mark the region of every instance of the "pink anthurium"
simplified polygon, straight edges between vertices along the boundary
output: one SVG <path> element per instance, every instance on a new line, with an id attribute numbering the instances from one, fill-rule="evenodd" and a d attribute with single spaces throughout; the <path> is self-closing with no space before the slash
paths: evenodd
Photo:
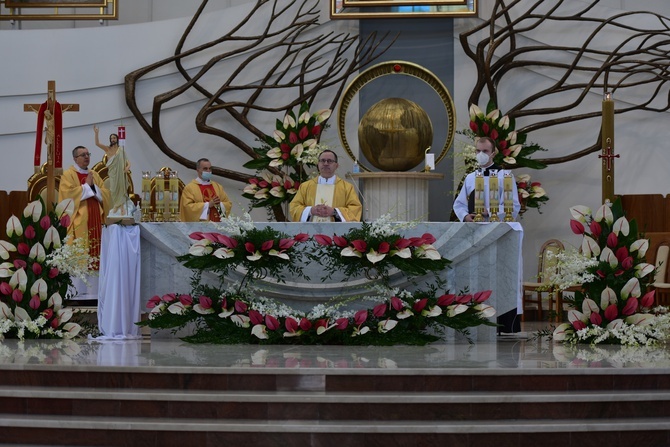
<path id="1" fill-rule="evenodd" d="M 630 228 L 628 220 L 624 217 L 622 216 L 615 222 L 612 228 L 612 230 L 617 236 L 619 235 L 628 236 L 630 231 Z"/>
<path id="2" fill-rule="evenodd" d="M 386 303 L 381 303 L 373 307 L 372 313 L 375 317 L 379 318 L 383 317 L 387 310 L 387 307 Z"/>
<path id="3" fill-rule="evenodd" d="M 43 269 L 41 264 L 37 262 L 34 262 L 32 265 L 32 269 L 33 273 L 37 276 L 40 276 L 42 272 Z"/>
<path id="4" fill-rule="evenodd" d="M 455 300 L 456 296 L 455 294 L 447 294 L 440 296 L 437 301 L 437 304 L 441 306 L 448 306 L 452 304 Z"/>
<path id="5" fill-rule="evenodd" d="M 580 330 L 586 328 L 586 324 L 583 322 L 579 320 L 576 320 L 572 322 L 572 324 L 575 330 Z"/>
<path id="6" fill-rule="evenodd" d="M 427 298 L 423 298 L 425 299 L 421 299 L 415 302 L 412 307 L 415 312 L 421 312 L 427 304 L 428 300 Z"/>
<path id="7" fill-rule="evenodd" d="M 69 227 L 71 223 L 71 219 L 69 215 L 63 215 L 60 220 L 60 225 L 63 227 L 67 228 Z"/>
<path id="8" fill-rule="evenodd" d="M 638 251 L 638 257 L 644 257 L 649 247 L 649 240 L 647 239 L 639 239 L 632 243 L 630 247 L 630 251 L 633 252 Z"/>
<path id="9" fill-rule="evenodd" d="M 589 226 L 592 234 L 594 238 L 598 239 L 600 236 L 602 232 L 602 228 L 600 224 L 598 222 L 592 221 Z"/>
<path id="10" fill-rule="evenodd" d="M 646 308 L 650 308 L 653 306 L 655 298 L 655 290 L 652 290 L 648 292 L 641 298 L 640 302 L 640 306 Z"/>
<path id="11" fill-rule="evenodd" d="M 354 316 L 354 322 L 356 326 L 360 327 L 367 319 L 368 315 L 368 311 L 365 309 L 361 310 L 359 310 Z"/>
<path id="12" fill-rule="evenodd" d="M 597 326 L 600 326 L 602 322 L 602 318 L 599 313 L 594 312 L 593 314 L 592 312 L 589 318 L 589 319 L 591 323 Z"/>
<path id="13" fill-rule="evenodd" d="M 297 242 L 304 242 L 308 240 L 309 239 L 309 235 L 306 233 L 300 233 L 294 236 L 294 240 Z"/>
<path id="14" fill-rule="evenodd" d="M 473 301 L 477 303 L 481 303 L 489 299 L 492 293 L 492 290 L 487 290 L 485 291 L 481 291 L 474 294 Z"/>
<path id="15" fill-rule="evenodd" d="M 336 328 L 339 330 L 345 330 L 348 326 L 349 322 L 348 318 L 344 318 L 344 317 L 336 320 Z"/>
<path id="16" fill-rule="evenodd" d="M 12 296 L 12 298 L 15 302 L 20 303 L 23 299 L 23 293 L 22 291 L 18 289 L 14 289 L 11 296 Z"/>
<path id="17" fill-rule="evenodd" d="M 635 313 L 638 309 L 639 303 L 637 299 L 638 298 L 632 297 L 627 300 L 625 305 L 624 307 L 621 311 L 622 315 L 627 316 L 629 316 Z"/>
<path id="18" fill-rule="evenodd" d="M 628 299 L 628 296 L 638 298 L 641 294 L 641 289 L 639 281 L 637 278 L 632 278 L 622 287 L 621 292 L 621 298 L 625 300 Z"/>
<path id="19" fill-rule="evenodd" d="M 302 318 L 300 321 L 300 327 L 303 331 L 307 331 L 311 329 L 312 328 L 312 324 L 311 321 L 307 318 Z"/>
<path id="20" fill-rule="evenodd" d="M 316 234 L 318 235 L 314 235 L 314 239 L 317 243 L 321 245 L 328 246 L 332 245 L 333 241 L 332 240 L 329 236 L 321 234 Z"/>
<path id="21" fill-rule="evenodd" d="M 261 251 L 266 251 L 270 250 L 273 246 L 274 244 L 274 240 L 269 240 L 264 242 L 263 242 L 261 246 Z"/>
<path id="22" fill-rule="evenodd" d="M 617 304 L 617 296 L 613 289 L 608 286 L 601 292 L 600 303 L 600 308 L 605 309 L 611 304 Z"/>
<path id="23" fill-rule="evenodd" d="M 22 242 L 17 245 L 17 252 L 22 255 L 28 255 L 30 252 L 30 247 L 25 243 Z"/>
<path id="24" fill-rule="evenodd" d="M 618 243 L 618 239 L 616 234 L 613 232 L 612 232 L 608 235 L 607 240 L 607 246 L 610 248 L 614 248 L 616 247 Z"/>
<path id="25" fill-rule="evenodd" d="M 607 203 L 601 206 L 596 212 L 594 219 L 599 222 L 604 221 L 609 225 L 613 224 L 614 219 L 613 214 L 611 210 L 611 204 Z"/>
<path id="26" fill-rule="evenodd" d="M 615 302 L 606 307 L 604 313 L 605 318 L 609 321 L 613 321 L 617 318 L 619 314 L 618 307 Z"/>
<path id="27" fill-rule="evenodd" d="M 74 213 L 75 205 L 73 199 L 68 198 L 63 200 L 57 204 L 55 211 L 56 216 L 62 219 L 63 216 L 66 215 L 70 218 Z"/>
<path id="28" fill-rule="evenodd" d="M 234 304 L 235 311 L 239 313 L 244 313 L 246 312 L 248 307 L 246 303 L 242 302 L 243 301 L 236 300 Z"/>
<path id="29" fill-rule="evenodd" d="M 32 225 L 28 225 L 25 230 L 25 237 L 29 240 L 31 240 L 35 238 L 36 236 L 36 232 L 33 226 Z"/>
<path id="30" fill-rule="evenodd" d="M 29 306 L 33 309 L 35 310 L 39 308 L 41 304 L 41 301 L 39 296 L 37 295 L 33 295 L 35 296 L 32 296 L 29 302 Z"/>
<path id="31" fill-rule="evenodd" d="M 47 230 L 50 226 L 51 228 L 51 221 L 50 217 L 45 215 L 41 218 L 39 223 L 41 228 L 44 230 Z"/>
<path id="32" fill-rule="evenodd" d="M 281 326 L 278 320 L 274 317 L 270 315 L 266 315 L 265 318 L 265 323 L 268 329 L 272 331 L 274 331 L 278 330 Z"/>
<path id="33" fill-rule="evenodd" d="M 627 248 L 625 247 L 621 247 L 616 250 L 615 255 L 619 262 L 622 263 L 625 258 L 629 257 L 629 253 Z"/>
<path id="34" fill-rule="evenodd" d="M 396 296 L 392 296 L 390 300 L 392 308 L 397 311 L 401 311 L 404 307 L 404 302 Z"/>
<path id="35" fill-rule="evenodd" d="M 13 288 L 6 282 L 0 282 L 0 294 L 8 296 L 9 295 L 11 295 Z"/>
<path id="36" fill-rule="evenodd" d="M 583 224 L 577 220 L 571 219 L 570 222 L 570 227 L 573 233 L 578 235 L 582 235 L 585 233 L 585 229 Z"/>
<path id="37" fill-rule="evenodd" d="M 264 320 L 264 319 L 261 313 L 256 310 L 251 309 L 253 310 L 249 310 L 248 315 L 253 325 L 259 325 L 263 324 Z"/>
<path id="38" fill-rule="evenodd" d="M 367 243 L 363 240 L 358 240 L 350 241 L 355 250 L 359 252 L 364 253 L 367 251 Z"/>

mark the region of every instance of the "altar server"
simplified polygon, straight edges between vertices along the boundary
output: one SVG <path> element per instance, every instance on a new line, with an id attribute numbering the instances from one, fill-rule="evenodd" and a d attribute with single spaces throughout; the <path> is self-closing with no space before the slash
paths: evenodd
<path id="1" fill-rule="evenodd" d="M 221 218 L 228 216 L 232 207 L 232 203 L 220 184 L 211 180 L 212 176 L 211 162 L 205 158 L 201 158 L 196 163 L 196 171 L 198 176 L 184 187 L 180 201 L 180 220 L 184 222 L 192 222 L 205 221 L 220 222 Z"/>
<path id="2" fill-rule="evenodd" d="M 319 176 L 301 184 L 297 193 L 290 204 L 290 212 L 291 220 L 295 222 L 359 222 L 362 214 L 362 205 L 352 184 L 336 176 L 335 172 L 338 167 L 338 157 L 332 150 L 325 150 L 318 156 L 318 166 Z"/>

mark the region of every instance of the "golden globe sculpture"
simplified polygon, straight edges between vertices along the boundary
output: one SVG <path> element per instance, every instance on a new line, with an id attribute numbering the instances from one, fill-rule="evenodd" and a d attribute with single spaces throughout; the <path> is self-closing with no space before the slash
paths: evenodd
<path id="1" fill-rule="evenodd" d="M 415 167 L 424 161 L 426 151 L 433 143 L 433 128 L 429 116 L 420 106 L 413 102 L 402 98 L 386 98 L 373 105 L 364 115 L 358 127 L 358 134 L 359 146 L 368 161 L 374 166 L 383 171 L 406 171 Z"/>

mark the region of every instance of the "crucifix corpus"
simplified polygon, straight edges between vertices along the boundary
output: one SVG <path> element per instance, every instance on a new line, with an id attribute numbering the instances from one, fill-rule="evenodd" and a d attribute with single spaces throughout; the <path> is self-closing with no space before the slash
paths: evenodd
<path id="1" fill-rule="evenodd" d="M 41 149 L 43 132 L 45 136 L 44 140 L 47 147 L 47 160 L 46 164 L 47 186 L 46 206 L 48 212 L 53 210 L 55 191 L 55 176 L 63 173 L 62 160 L 62 113 L 68 111 L 79 112 L 79 104 L 61 104 L 56 101 L 56 90 L 55 81 L 51 80 L 48 83 L 47 101 L 41 104 L 24 104 L 24 112 L 34 112 L 38 115 L 36 134 L 34 165 L 35 174 L 40 171 L 41 161 Z"/>
<path id="2" fill-rule="evenodd" d="M 602 106 L 602 124 L 601 131 L 602 149 L 601 153 L 598 157 L 602 159 L 602 203 L 614 201 L 614 158 L 620 158 L 619 154 L 614 155 L 614 102 L 611 93 L 606 92 L 603 99 Z"/>

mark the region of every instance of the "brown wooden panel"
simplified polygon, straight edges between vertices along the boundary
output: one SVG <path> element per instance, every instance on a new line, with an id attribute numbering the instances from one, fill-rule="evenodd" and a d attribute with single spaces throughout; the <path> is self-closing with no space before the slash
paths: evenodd
<path id="1" fill-rule="evenodd" d="M 0 238 L 7 240 L 6 239 L 6 221 L 13 215 L 20 216 L 28 202 L 26 191 L 13 191 L 9 192 L 5 191 L 0 191 Z"/>
<path id="2" fill-rule="evenodd" d="M 670 231 L 666 217 L 670 211 L 666 210 L 669 204 L 667 199 L 661 194 L 630 194 L 621 196 L 622 205 L 628 219 L 637 221 L 639 231 L 645 233 Z"/>

